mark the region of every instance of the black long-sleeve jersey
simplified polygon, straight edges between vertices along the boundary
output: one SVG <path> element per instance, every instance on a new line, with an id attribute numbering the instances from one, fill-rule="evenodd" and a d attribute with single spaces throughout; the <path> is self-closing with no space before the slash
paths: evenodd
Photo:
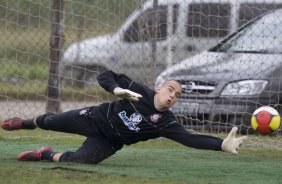
<path id="1" fill-rule="evenodd" d="M 138 102 L 130 101 L 126 99 L 117 100 L 110 103 L 103 103 L 94 109 L 94 117 L 103 135 L 109 140 L 114 143 L 130 145 L 137 142 L 160 137 L 165 137 L 187 146 L 200 149 L 217 150 L 221 150 L 222 139 L 216 137 L 204 135 L 194 134 L 188 131 L 181 125 L 177 122 L 175 117 L 171 111 L 167 110 L 162 112 L 157 110 L 154 105 L 154 99 L 155 91 L 143 84 L 135 82 L 125 75 L 121 74 L 117 74 L 111 71 L 107 71 L 97 76 L 97 79 L 101 87 L 102 87 L 107 91 L 112 93 L 115 88 L 119 87 L 133 91 L 142 95 Z"/>

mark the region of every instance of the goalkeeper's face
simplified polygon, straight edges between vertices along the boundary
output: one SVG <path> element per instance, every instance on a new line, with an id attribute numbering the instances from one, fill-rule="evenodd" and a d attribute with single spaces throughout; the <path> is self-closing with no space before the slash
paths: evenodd
<path id="1" fill-rule="evenodd" d="M 156 90 L 156 96 L 155 94 L 154 104 L 157 110 L 164 110 L 168 109 L 173 106 L 181 95 L 182 89 L 180 84 L 179 83 L 179 82 L 173 80 L 169 80 L 160 85 Z"/>

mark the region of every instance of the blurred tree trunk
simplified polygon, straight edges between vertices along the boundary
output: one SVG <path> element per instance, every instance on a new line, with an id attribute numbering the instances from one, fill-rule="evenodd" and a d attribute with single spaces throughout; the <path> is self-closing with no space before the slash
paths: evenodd
<path id="1" fill-rule="evenodd" d="M 47 91 L 47 99 L 48 97 L 46 108 L 46 112 L 59 112 L 61 111 L 60 102 L 60 85 L 59 64 L 60 60 L 63 53 L 64 33 L 63 28 L 64 19 L 63 12 L 64 1 L 62 0 L 53 0 L 52 16 L 51 21 L 52 23 L 51 28 L 50 45 L 49 43 L 50 48 L 49 59 L 49 73 Z"/>

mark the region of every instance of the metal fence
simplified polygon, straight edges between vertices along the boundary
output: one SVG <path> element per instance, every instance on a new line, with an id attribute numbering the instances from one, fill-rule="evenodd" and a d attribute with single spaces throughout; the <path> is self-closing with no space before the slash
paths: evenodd
<path id="1" fill-rule="evenodd" d="M 178 104 L 173 110 L 183 124 L 198 129 L 209 127 L 210 129 L 235 124 L 248 131 L 250 126 L 250 116 L 257 107 L 265 105 L 273 106 L 280 111 L 282 75 L 280 71 L 281 55 L 279 46 L 280 36 L 281 18 L 275 14 L 276 10 L 282 7 L 282 1 L 256 0 L 155 0 L 148 1 L 134 0 L 65 0 L 55 1 L 43 0 L 31 1 L 27 0 L 19 1 L 14 0 L 8 1 L 0 0 L 0 38 L 1 42 L 0 51 L 1 56 L 0 67 L 0 94 L 1 104 L 0 119 L 14 114 L 29 117 L 48 111 L 56 112 L 92 104 L 98 104 L 103 101 L 112 99 L 111 95 L 106 93 L 98 86 L 95 78 L 98 73 L 110 69 L 119 73 L 124 73 L 135 80 L 145 83 L 153 87 L 157 83 L 167 78 L 176 78 L 182 82 L 184 93 Z M 252 21 L 260 18 L 267 13 L 274 13 L 267 19 L 254 30 Z M 244 34 L 248 35 L 244 40 L 238 38 Z M 234 45 L 238 45 L 236 51 Z"/>

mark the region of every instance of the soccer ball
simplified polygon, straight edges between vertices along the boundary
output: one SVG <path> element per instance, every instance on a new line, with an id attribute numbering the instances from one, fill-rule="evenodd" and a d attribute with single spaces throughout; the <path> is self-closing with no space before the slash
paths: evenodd
<path id="1" fill-rule="evenodd" d="M 279 129 L 280 127 L 281 122 L 279 113 L 273 108 L 268 106 L 264 106 L 255 110 L 252 116 L 251 121 L 251 125 L 253 129 L 257 132 L 261 134 L 270 134 Z"/>

